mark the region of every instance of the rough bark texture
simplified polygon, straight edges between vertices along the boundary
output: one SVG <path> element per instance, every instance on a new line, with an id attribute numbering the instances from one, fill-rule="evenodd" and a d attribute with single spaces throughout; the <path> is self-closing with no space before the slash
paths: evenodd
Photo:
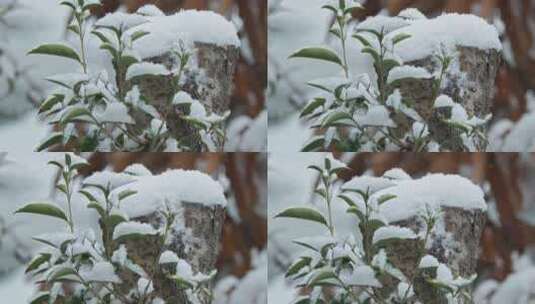
<path id="1" fill-rule="evenodd" d="M 183 76 L 187 81 L 181 88 L 204 105 L 208 113 L 222 114 L 229 110 L 230 98 L 232 91 L 234 74 L 239 56 L 239 49 L 234 46 L 218 46 L 213 44 L 195 43 L 196 59 L 199 70 L 185 72 Z M 174 96 L 176 86 L 173 82 L 173 76 L 150 76 L 135 79 L 126 85 L 130 88 L 134 85 L 138 85 L 140 91 L 147 99 L 150 104 L 156 107 L 163 116 L 173 137 L 184 141 L 194 147 L 194 151 L 202 151 L 202 143 L 200 138 L 195 138 L 192 125 L 183 120 L 184 110 L 181 106 L 173 106 L 171 103 Z M 165 55 L 148 59 L 150 62 L 163 64 L 169 69 L 175 68 L 178 64 L 170 53 Z M 218 150 L 223 150 L 223 142 L 216 142 Z M 141 119 L 146 125 L 150 122 L 147 116 L 146 120 Z M 135 118 L 140 119 L 136 114 Z"/>
<path id="2" fill-rule="evenodd" d="M 455 276 L 469 277 L 475 273 L 480 249 L 479 244 L 481 236 L 486 220 L 486 213 L 480 210 L 467 210 L 456 208 L 445 207 L 437 228 L 430 236 L 430 246 L 427 246 L 426 253 L 435 256 L 439 262 L 446 264 Z M 410 303 L 419 302 L 429 304 L 444 304 L 448 303 L 445 295 L 426 281 L 423 277 L 428 274 L 423 272 L 418 266 L 420 255 L 418 248 L 422 248 L 421 241 L 415 240 L 394 241 L 386 247 L 386 251 L 390 261 L 409 278 L 414 278 L 415 299 L 411 299 Z M 425 224 L 415 217 L 391 224 L 409 228 L 418 233 L 425 229 Z M 385 291 L 390 291 L 397 287 L 397 280 L 385 277 L 382 281 Z M 444 227 L 443 231 L 438 227 Z"/>
<path id="3" fill-rule="evenodd" d="M 167 278 L 167 273 L 174 273 L 174 270 L 158 264 L 159 253 L 168 250 L 173 251 L 181 258 L 187 261 L 191 266 L 194 273 L 200 272 L 207 274 L 213 270 L 218 256 L 220 239 L 225 215 L 224 208 L 219 206 L 211 207 L 194 203 L 183 203 L 183 212 L 179 214 L 177 220 L 182 224 L 184 229 L 173 230 L 168 238 L 170 240 L 161 251 L 161 242 L 159 236 L 124 241 L 128 251 L 128 257 L 143 268 L 152 279 L 155 290 L 154 296 L 162 298 L 166 303 L 183 304 L 189 303 L 184 292 L 178 289 L 175 282 Z M 147 223 L 158 229 L 164 225 L 164 219 L 158 214 L 153 214 L 131 220 Z M 133 286 L 137 286 L 137 281 L 139 277 L 131 272 L 124 272 L 119 275 L 123 281 L 123 291 L 128 292 Z"/>
<path id="4" fill-rule="evenodd" d="M 469 116 L 475 115 L 481 119 L 491 113 L 492 101 L 496 76 L 500 63 L 500 53 L 495 50 L 482 50 L 470 47 L 457 47 L 458 56 L 450 68 L 443 81 L 442 87 L 438 95 L 445 94 L 451 97 L 454 101 L 463 104 Z M 444 147 L 452 151 L 464 151 L 463 146 L 457 130 L 445 124 L 442 120 L 447 112 L 433 111 L 435 93 L 433 89 L 433 80 L 411 80 L 407 79 L 400 82 L 399 88 L 404 98 L 413 102 L 416 109 L 428 124 L 433 139 L 439 143 L 443 143 Z M 440 72 L 441 66 L 434 57 L 428 57 L 424 59 L 406 63 L 406 64 L 425 68 L 433 74 Z M 484 151 L 486 147 L 486 142 L 479 142 L 475 145 L 479 151 Z"/>

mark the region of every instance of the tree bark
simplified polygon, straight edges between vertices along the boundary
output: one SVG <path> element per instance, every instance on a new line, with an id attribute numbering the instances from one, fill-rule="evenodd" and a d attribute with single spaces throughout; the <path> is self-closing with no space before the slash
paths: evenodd
<path id="1" fill-rule="evenodd" d="M 486 222 L 486 212 L 479 210 L 466 210 L 458 208 L 444 207 L 439 220 L 428 241 L 424 254 L 422 256 L 417 248 L 422 248 L 424 242 L 417 240 L 407 240 L 397 241 L 387 246 L 386 251 L 390 261 L 408 278 L 413 280 L 415 296 L 408 303 L 412 303 L 441 304 L 448 304 L 445 294 L 426 281 L 424 277 L 429 274 L 418 268 L 419 259 L 426 254 L 431 254 L 440 262 L 446 264 L 451 270 L 454 276 L 461 276 L 467 278 L 475 273 L 480 249 L 479 244 L 482 232 Z M 409 228 L 416 233 L 420 233 L 426 229 L 425 225 L 419 218 L 415 217 L 390 224 Z M 394 278 L 389 277 L 382 280 L 384 291 L 394 291 L 398 283 Z"/>
<path id="2" fill-rule="evenodd" d="M 457 46 L 458 56 L 446 74 L 438 96 L 442 94 L 448 95 L 456 102 L 461 104 L 466 110 L 469 116 L 475 115 L 480 118 L 486 117 L 491 111 L 495 80 L 500 63 L 500 52 L 493 50 L 482 50 L 471 47 Z M 433 108 L 435 100 L 434 84 L 434 80 L 416 79 L 418 80 L 406 79 L 401 81 L 399 87 L 403 97 L 413 103 L 416 110 L 428 124 L 432 138 L 446 149 L 453 151 L 464 151 L 459 131 L 443 122 L 448 110 L 437 110 Z M 442 67 L 433 56 L 407 63 L 406 64 L 425 68 L 432 74 L 439 73 Z M 486 142 L 482 140 L 475 143 L 478 151 L 486 151 Z"/>
<path id="3" fill-rule="evenodd" d="M 150 236 L 140 239 L 128 240 L 124 242 L 128 253 L 128 257 L 145 270 L 152 280 L 155 290 L 152 297 L 160 297 L 167 303 L 183 304 L 190 303 L 187 299 L 186 293 L 179 289 L 176 283 L 167 277 L 169 272 L 174 273 L 174 269 L 170 269 L 159 264 L 159 255 L 166 250 L 174 252 L 182 259 L 186 260 L 191 266 L 194 273 L 201 273 L 208 274 L 214 269 L 218 254 L 220 240 L 225 214 L 224 208 L 220 206 L 207 206 L 195 203 L 183 203 L 182 213 L 176 215 L 180 227 L 172 227 L 168 237 L 169 241 L 161 248 L 160 236 Z M 151 224 L 156 229 L 164 228 L 165 221 L 160 214 L 155 213 L 132 220 Z M 123 291 L 127 292 L 136 285 L 139 277 L 131 272 L 120 274 L 123 284 Z"/>

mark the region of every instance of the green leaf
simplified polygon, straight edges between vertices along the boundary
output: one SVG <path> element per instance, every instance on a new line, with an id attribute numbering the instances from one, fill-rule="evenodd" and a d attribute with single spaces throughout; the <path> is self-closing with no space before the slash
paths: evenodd
<path id="1" fill-rule="evenodd" d="M 348 196 L 341 194 L 337 196 L 344 201 L 348 206 L 349 207 L 356 207 L 356 205 L 353 201 L 353 200 L 348 197 Z"/>
<path id="2" fill-rule="evenodd" d="M 101 218 L 105 216 L 106 213 L 103 207 L 98 203 L 94 201 L 93 201 L 87 205 L 87 208 L 91 209 L 95 209 L 99 214 Z"/>
<path id="3" fill-rule="evenodd" d="M 65 276 L 74 275 L 76 276 L 76 272 L 73 268 L 69 267 L 65 267 L 53 272 L 47 279 L 50 282 L 58 281 L 65 277 Z"/>
<path id="4" fill-rule="evenodd" d="M 301 257 L 300 259 L 289 267 L 285 275 L 285 277 L 289 277 L 292 276 L 296 274 L 302 269 L 310 264 L 311 260 L 311 258 L 309 257 Z"/>
<path id="5" fill-rule="evenodd" d="M 363 212 L 356 206 L 351 206 L 353 207 L 348 208 L 346 212 L 349 213 L 354 214 L 358 217 L 360 222 L 364 222 L 365 220 L 365 216 Z"/>
<path id="6" fill-rule="evenodd" d="M 60 132 L 54 132 L 45 139 L 36 149 L 37 152 L 40 152 L 52 146 L 59 144 L 61 144 L 63 139 L 63 134 Z"/>
<path id="7" fill-rule="evenodd" d="M 54 106 L 59 103 L 63 101 L 64 97 L 64 95 L 59 94 L 55 94 L 50 96 L 42 103 L 41 104 L 39 110 L 39 114 L 40 114 L 49 110 Z"/>
<path id="8" fill-rule="evenodd" d="M 106 50 L 110 53 L 113 58 L 116 58 L 118 56 L 118 52 L 113 46 L 111 43 L 106 43 L 108 42 L 101 44 L 100 49 L 105 50 Z"/>
<path id="9" fill-rule="evenodd" d="M 320 150 L 323 148 L 325 141 L 324 137 L 320 136 L 318 137 L 316 137 L 311 140 L 302 148 L 302 152 L 311 152 Z"/>
<path id="10" fill-rule="evenodd" d="M 341 111 L 337 111 L 326 116 L 323 121 L 321 125 L 322 128 L 324 128 L 332 126 L 337 123 L 341 121 L 348 120 L 353 121 L 352 117 L 349 113 Z"/>
<path id="11" fill-rule="evenodd" d="M 61 119 L 60 123 L 61 125 L 65 125 L 70 122 L 81 117 L 85 116 L 92 117 L 92 116 L 91 112 L 84 107 L 83 106 L 79 106 L 71 109 L 64 114 Z"/>
<path id="12" fill-rule="evenodd" d="M 397 35 L 392 39 L 392 43 L 395 45 L 411 37 L 411 35 L 403 33 L 401 33 Z"/>
<path id="13" fill-rule="evenodd" d="M 119 193 L 118 196 L 119 201 L 120 201 L 130 196 L 137 194 L 137 191 L 127 189 Z"/>
<path id="14" fill-rule="evenodd" d="M 328 226 L 327 222 L 323 215 L 319 212 L 313 209 L 305 207 L 293 207 L 287 209 L 275 216 L 277 218 L 293 218 L 311 221 L 317 222 Z"/>
<path id="15" fill-rule="evenodd" d="M 169 278 L 175 281 L 180 289 L 190 289 L 194 287 L 193 283 L 178 275 L 172 275 L 174 276 L 169 276 Z"/>
<path id="16" fill-rule="evenodd" d="M 49 261 L 51 256 L 51 254 L 47 253 L 41 253 L 41 254 L 33 259 L 28 266 L 25 271 L 25 273 L 27 273 L 37 269 L 43 264 Z"/>
<path id="17" fill-rule="evenodd" d="M 312 113 L 318 108 L 324 105 L 326 101 L 324 98 L 315 98 L 315 99 L 305 106 L 301 113 L 300 118 L 302 118 Z"/>
<path id="18" fill-rule="evenodd" d="M 89 192 L 85 190 L 79 190 L 79 193 L 83 195 L 91 202 L 95 202 L 97 201 L 95 197 Z"/>
<path id="19" fill-rule="evenodd" d="M 63 44 L 45 44 L 31 50 L 28 54 L 38 54 L 56 56 L 63 57 L 75 60 L 81 63 L 81 60 L 78 54 L 75 50 L 68 46 Z"/>
<path id="20" fill-rule="evenodd" d="M 323 271 L 318 271 L 318 273 L 316 275 L 312 276 L 310 280 L 308 281 L 307 285 L 311 287 L 321 283 L 326 280 L 336 278 L 336 274 L 331 270 L 321 270 Z"/>
<path id="21" fill-rule="evenodd" d="M 308 48 L 304 48 L 291 55 L 289 58 L 307 58 L 325 61 L 335 63 L 339 65 L 343 66 L 342 61 L 335 52 L 329 49 L 321 47 L 310 47 Z"/>
<path id="22" fill-rule="evenodd" d="M 366 47 L 370 47 L 372 46 L 370 42 L 362 35 L 358 34 L 354 34 L 352 37 L 358 40 L 362 43 L 362 45 Z"/>
<path id="23" fill-rule="evenodd" d="M 50 293 L 48 292 L 40 292 L 31 299 L 29 304 L 41 304 L 48 303 L 48 301 L 50 298 Z"/>
<path id="24" fill-rule="evenodd" d="M 388 201 L 397 197 L 396 195 L 390 194 L 385 194 L 381 196 L 378 199 L 378 204 L 380 205 Z"/>
<path id="25" fill-rule="evenodd" d="M 371 55 L 376 63 L 380 61 L 380 56 L 378 52 L 374 49 L 371 47 L 365 47 L 362 49 L 362 53 L 363 53 Z"/>
<path id="26" fill-rule="evenodd" d="M 91 32 L 91 33 L 101 40 L 102 43 L 106 43 L 110 44 L 110 40 L 106 37 L 106 35 L 99 31 L 95 30 Z"/>
<path id="27" fill-rule="evenodd" d="M 18 210 L 14 213 L 27 213 L 43 215 L 59 218 L 67 222 L 68 222 L 68 218 L 65 214 L 60 208 L 49 203 L 41 203 L 33 203 L 29 204 Z"/>
<path id="28" fill-rule="evenodd" d="M 131 35 L 131 38 L 133 42 L 151 33 L 145 31 L 139 30 L 135 32 Z"/>

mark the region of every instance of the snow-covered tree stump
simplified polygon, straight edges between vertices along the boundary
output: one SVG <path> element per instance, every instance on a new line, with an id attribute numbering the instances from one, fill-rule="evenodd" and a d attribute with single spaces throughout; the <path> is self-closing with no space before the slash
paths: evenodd
<path id="1" fill-rule="evenodd" d="M 449 96 L 454 100 L 460 103 L 466 110 L 468 115 L 483 118 L 491 113 L 492 99 L 496 74 L 500 63 L 500 53 L 494 50 L 481 50 L 470 47 L 458 47 L 458 55 L 456 59 L 458 63 L 458 70 L 451 71 L 445 75 L 444 84 L 440 90 L 439 95 L 444 94 Z M 454 128 L 443 122 L 443 113 L 433 108 L 434 103 L 433 96 L 436 94 L 434 90 L 434 81 L 427 79 L 406 79 L 401 81 L 399 87 L 403 97 L 414 102 L 415 108 L 428 123 L 430 131 L 435 141 L 442 143 L 452 151 L 463 151 L 459 129 Z M 427 58 L 407 63 L 414 66 L 423 67 L 433 74 L 439 72 L 441 68 L 437 63 L 434 57 Z M 477 145 L 478 151 L 484 151 L 486 143 L 478 141 Z"/>
<path id="2" fill-rule="evenodd" d="M 469 277 L 475 272 L 480 249 L 479 243 L 486 220 L 486 213 L 481 210 L 466 210 L 459 208 L 444 207 L 438 225 L 439 229 L 432 233 L 426 247 L 426 252 L 436 257 L 438 261 L 448 266 L 454 275 Z M 392 243 L 387 249 L 387 254 L 390 260 L 409 278 L 416 277 L 415 283 L 413 287 L 416 297 L 420 302 L 433 304 L 448 303 L 445 294 L 441 294 L 437 289 L 424 279 L 424 269 L 419 268 L 418 262 L 419 252 L 415 249 L 422 245 L 419 240 L 405 240 Z M 407 220 L 396 222 L 391 224 L 409 228 L 416 233 L 425 233 L 425 226 L 414 217 Z M 386 287 L 394 289 L 395 285 L 390 286 Z"/>
<path id="3" fill-rule="evenodd" d="M 141 177 L 137 182 L 128 184 L 115 190 L 118 193 L 125 190 L 138 192 L 120 202 L 131 221 L 150 225 L 159 233 L 153 235 L 147 234 L 140 238 L 119 239 L 116 250 L 124 243 L 129 258 L 146 272 L 154 288 L 151 298 L 160 298 L 167 303 L 185 304 L 191 302 L 191 288 L 184 288 L 184 282 L 193 286 L 198 282 L 202 281 L 202 286 L 208 290 L 212 288 L 210 278 L 206 282 L 196 278 L 204 275 L 207 279 L 215 269 L 215 265 L 219 252 L 219 246 L 225 215 L 226 200 L 221 185 L 209 176 L 196 171 L 174 170 L 156 176 L 150 175 Z M 131 271 L 124 271 L 119 274 L 122 281 L 121 287 L 126 295 L 134 286 L 138 286 L 139 274 Z M 197 299 L 207 299 L 209 294 L 195 291 L 193 296 Z M 164 253 L 169 253 L 182 261 L 163 259 Z M 182 279 L 182 284 L 172 277 L 176 275 Z M 186 270 L 182 262 L 187 263 Z"/>
<path id="4" fill-rule="evenodd" d="M 172 241 L 163 248 L 175 253 L 190 264 L 194 273 L 209 273 L 214 269 L 219 251 L 219 244 L 225 215 L 224 208 L 220 206 L 207 206 L 196 203 L 183 203 L 183 213 L 176 216 L 183 217 L 183 227 L 172 231 L 169 237 Z M 131 259 L 152 275 L 155 296 L 159 297 L 167 303 L 185 304 L 189 302 L 185 293 L 179 289 L 177 283 L 169 279 L 165 270 L 165 265 L 160 265 L 158 259 L 161 249 L 158 245 L 160 236 L 149 236 L 138 240 L 126 240 L 125 245 Z M 164 222 L 160 214 L 153 214 L 133 219 L 134 220 L 150 224 L 157 229 L 163 228 Z M 138 276 L 131 272 L 121 274 L 125 291 L 137 284 Z"/>
<path id="5" fill-rule="evenodd" d="M 183 90 L 202 103 L 208 114 L 222 115 L 229 110 L 230 99 L 232 92 L 234 73 L 239 55 L 239 49 L 234 46 L 221 46 L 205 43 L 195 43 L 195 51 L 197 55 L 198 71 L 186 72 L 187 79 L 183 86 Z M 182 119 L 184 113 L 180 106 L 171 104 L 176 86 L 172 76 L 154 76 L 150 75 L 134 81 L 129 86 L 138 85 L 141 93 L 146 97 L 149 103 L 158 109 L 160 113 L 166 113 L 165 121 L 174 138 L 183 138 L 192 133 L 191 125 Z M 171 54 L 164 55 L 147 59 L 151 62 L 163 64 L 171 71 L 178 63 L 173 60 Z M 190 145 L 196 147 L 200 152 L 202 143 L 197 137 Z M 223 149 L 223 143 L 218 143 L 217 151 Z"/>
<path id="6" fill-rule="evenodd" d="M 425 68 L 430 74 L 440 76 L 442 65 L 436 56 L 443 55 L 451 57 L 452 61 L 444 75 L 437 93 L 434 79 L 404 79 L 399 82 L 398 86 L 403 97 L 411 102 L 416 110 L 427 123 L 433 139 L 444 147 L 452 151 L 463 151 L 463 145 L 459 130 L 444 122 L 444 118 L 451 108 L 443 108 L 439 110 L 434 108 L 435 98 L 443 94 L 451 97 L 453 101 L 463 106 L 469 117 L 475 116 L 482 119 L 491 113 L 492 99 L 494 92 L 495 79 L 501 62 L 501 45 L 497 31 L 482 19 L 472 15 L 461 15 L 451 14 L 432 19 L 417 20 L 405 27 L 398 29 L 389 35 L 393 36 L 402 33 L 412 36 L 396 46 L 396 52 L 403 60 L 405 65 Z M 487 144 L 483 139 L 475 142 L 477 150 L 484 151 Z M 467 28 L 472 28 L 476 34 L 471 35 L 466 32 Z"/>
<path id="7" fill-rule="evenodd" d="M 479 188 L 464 178 L 448 175 L 430 175 L 419 180 L 407 181 L 401 186 L 386 189 L 384 193 L 395 195 L 397 197 L 385 203 L 381 208 L 388 219 L 390 225 L 409 228 L 415 233 L 422 236 L 426 235 L 428 226 L 427 219 L 434 218 L 432 229 L 428 235 L 426 245 L 423 241 L 425 237 L 413 239 L 394 240 L 387 245 L 386 250 L 389 261 L 414 283 L 413 289 L 415 294 L 410 303 L 422 303 L 437 304 L 448 303 L 447 295 L 435 285 L 425 278 L 436 277 L 442 281 L 452 281 L 458 276 L 468 278 L 475 273 L 480 249 L 479 244 L 482 232 L 486 222 L 486 205 L 483 199 L 483 193 Z M 451 270 L 452 277 L 450 279 L 443 269 L 431 269 L 424 267 L 420 264 L 422 259 L 425 255 L 430 255 Z M 394 278 L 388 276 L 382 279 L 385 295 L 396 289 L 398 281 Z M 448 187 L 460 192 L 456 194 L 445 191 Z"/>
<path id="8" fill-rule="evenodd" d="M 193 147 L 195 151 L 200 151 L 202 147 L 201 139 L 191 137 L 193 126 L 184 119 L 184 106 L 171 103 L 178 87 L 200 102 L 205 107 L 207 115 L 214 114 L 222 116 L 229 110 L 230 99 L 233 86 L 234 75 L 239 56 L 239 47 L 240 43 L 233 25 L 221 16 L 211 12 L 185 11 L 166 17 L 160 16 L 156 17 L 154 22 L 142 25 L 136 29 L 153 33 L 141 38 L 135 45 L 135 49 L 139 52 L 145 61 L 165 66 L 173 74 L 169 75 L 149 75 L 135 79 L 126 83 L 127 90 L 136 85 L 149 104 L 155 107 L 160 113 L 164 113 L 163 117 L 172 136 L 178 139 L 191 138 L 187 144 Z M 187 66 L 181 71 L 180 66 L 180 60 L 175 53 L 176 45 L 184 44 L 187 52 L 191 52 L 191 57 Z M 216 142 L 216 150 L 223 150 L 223 142 Z M 178 73 L 181 73 L 180 85 L 176 83 Z M 150 118 L 145 122 L 150 125 Z"/>

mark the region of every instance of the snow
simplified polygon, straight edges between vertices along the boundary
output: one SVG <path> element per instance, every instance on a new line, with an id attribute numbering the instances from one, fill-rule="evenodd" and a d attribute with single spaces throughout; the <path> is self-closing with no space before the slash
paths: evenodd
<path id="1" fill-rule="evenodd" d="M 140 25 L 143 23 L 147 22 L 147 18 L 143 16 L 135 14 L 130 14 L 122 12 L 116 12 L 114 13 L 110 13 L 106 15 L 100 19 L 96 22 L 96 26 L 109 27 L 113 27 L 119 29 L 123 29 L 123 31 Z"/>
<path id="2" fill-rule="evenodd" d="M 135 122 L 128 112 L 128 108 L 122 103 L 118 102 L 114 102 L 106 105 L 105 110 L 101 113 L 96 114 L 97 120 L 101 122 L 116 123 L 134 124 Z"/>
<path id="3" fill-rule="evenodd" d="M 335 156 L 331 153 L 326 153 L 324 158 L 322 162 L 319 166 L 321 168 L 325 170 L 325 159 L 328 159 L 330 163 L 330 170 L 347 169 L 348 167 L 345 163 L 334 157 Z"/>
<path id="4" fill-rule="evenodd" d="M 178 256 L 174 252 L 167 250 L 161 254 L 159 261 L 159 264 L 176 263 L 180 262 Z"/>
<path id="5" fill-rule="evenodd" d="M 411 176 L 406 173 L 406 172 L 399 168 L 392 168 L 394 169 L 390 169 L 385 172 L 382 177 L 385 178 L 387 178 L 393 180 L 410 180 L 412 179 Z"/>
<path id="6" fill-rule="evenodd" d="M 125 245 L 123 244 L 121 244 L 119 248 L 120 249 L 115 250 L 113 253 L 111 258 L 112 262 L 116 263 L 122 266 L 127 262 L 127 250 Z"/>
<path id="7" fill-rule="evenodd" d="M 268 116 L 267 111 L 264 110 L 255 118 L 248 128 L 244 133 L 239 147 L 236 151 L 247 152 L 267 152 L 267 134 L 266 130 L 268 125 Z"/>
<path id="8" fill-rule="evenodd" d="M 137 285 L 139 294 L 142 295 L 149 294 L 153 292 L 154 291 L 154 287 L 152 282 L 153 281 L 146 278 L 140 277 L 137 283 Z"/>
<path id="9" fill-rule="evenodd" d="M 380 207 L 380 212 L 386 217 L 389 222 L 393 222 L 407 219 L 415 215 L 419 212 L 428 204 L 433 207 L 450 207 L 461 208 L 467 210 L 479 209 L 485 211 L 487 210 L 483 192 L 481 188 L 465 178 L 457 175 L 449 175 L 437 173 L 427 175 L 419 179 L 403 181 L 398 181 L 396 185 L 377 192 L 374 195 L 375 200 L 385 194 L 395 195 L 396 197 L 383 203 Z"/>
<path id="10" fill-rule="evenodd" d="M 148 176 L 152 175 L 152 174 L 149 169 L 148 169 L 144 166 L 141 164 L 133 164 L 131 165 L 130 165 L 123 170 L 123 173 L 129 174 L 137 176 Z"/>
<path id="11" fill-rule="evenodd" d="M 383 189 L 391 187 L 395 185 L 395 183 L 389 179 L 381 177 L 363 176 L 358 176 L 353 178 L 349 181 L 343 184 L 341 188 L 343 190 L 356 190 L 363 191 L 365 194 L 368 190 L 371 195 L 372 194 Z"/>
<path id="12" fill-rule="evenodd" d="M 490 302 L 491 304 L 512 303 L 529 303 L 528 299 L 530 294 L 532 293 L 532 289 L 535 284 L 535 266 L 520 272 L 515 273 L 509 276 L 496 291 Z"/>
<path id="13" fill-rule="evenodd" d="M 159 56 L 169 51 L 177 41 L 181 40 L 212 44 L 223 46 L 229 45 L 237 47 L 240 47 L 240 43 L 235 26 L 230 22 L 220 15 L 210 11 L 184 10 L 170 16 L 161 16 L 147 17 L 148 22 L 131 29 L 130 32 L 142 30 L 150 33 L 135 42 L 134 49 L 139 52 L 142 58 L 147 58 Z"/>
<path id="14" fill-rule="evenodd" d="M 130 221 L 132 222 L 123 222 L 117 225 L 115 229 L 114 228 L 113 239 L 116 240 L 127 235 L 154 235 L 158 233 L 152 226 L 146 223 L 136 222 Z"/>
<path id="15" fill-rule="evenodd" d="M 381 241 L 391 239 L 413 239 L 418 237 L 416 235 L 411 229 L 397 226 L 384 226 L 376 230 L 373 236 L 373 245 Z"/>
<path id="16" fill-rule="evenodd" d="M 411 79 L 429 79 L 433 77 L 427 70 L 421 67 L 410 66 L 405 64 L 404 66 L 394 67 L 389 73 L 387 81 L 389 85 L 398 80 L 406 79 L 410 78 Z"/>
<path id="17" fill-rule="evenodd" d="M 381 105 L 377 105 L 375 106 L 371 106 L 368 111 L 364 114 L 357 112 L 354 118 L 359 125 L 364 126 L 391 127 L 393 128 L 397 126 L 394 121 L 390 117 L 390 113 L 386 107 Z"/>
<path id="18" fill-rule="evenodd" d="M 427 17 L 417 9 L 413 8 L 406 8 L 399 13 L 398 16 L 399 17 L 407 19 L 414 20 L 427 19 Z"/>
<path id="19" fill-rule="evenodd" d="M 523 116 L 511 130 L 510 134 L 506 138 L 503 145 L 502 152 L 531 152 L 535 151 L 535 136 L 533 130 L 535 130 L 535 112 L 533 112 Z"/>
<path id="20" fill-rule="evenodd" d="M 358 24 L 356 28 L 358 30 L 373 30 L 379 32 L 389 33 L 398 29 L 406 26 L 410 24 L 408 21 L 401 18 L 395 17 L 391 17 L 380 15 L 377 16 L 369 17 L 364 21 Z"/>
<path id="21" fill-rule="evenodd" d="M 139 8 L 136 13 L 140 15 L 149 16 L 163 16 L 165 15 L 157 6 L 148 4 L 149 5 L 145 5 Z"/>
<path id="22" fill-rule="evenodd" d="M 174 105 L 187 104 L 193 104 L 196 100 L 193 99 L 189 93 L 183 91 L 179 91 L 174 97 L 172 102 Z"/>
<path id="23" fill-rule="evenodd" d="M 93 266 L 91 270 L 85 271 L 80 271 L 80 275 L 84 281 L 89 282 L 104 282 L 121 283 L 121 279 L 116 275 L 114 267 L 111 263 L 107 262 L 98 262 Z"/>
<path id="24" fill-rule="evenodd" d="M 169 170 L 159 175 L 141 176 L 137 177 L 135 182 L 125 185 L 114 190 L 112 195 L 117 194 L 125 190 L 130 190 L 137 191 L 136 195 L 130 196 L 121 201 L 121 209 L 131 218 L 150 214 L 167 203 L 174 204 L 178 204 L 183 202 L 204 204 L 208 206 L 220 205 L 225 207 L 227 202 L 221 185 L 209 176 L 198 171 L 179 170 Z"/>
<path id="25" fill-rule="evenodd" d="M 444 95 L 440 95 L 435 101 L 434 108 L 453 107 L 455 106 L 455 103 L 450 96 Z"/>
<path id="26" fill-rule="evenodd" d="M 401 33 L 411 35 L 411 38 L 405 40 L 396 45 L 396 51 L 405 63 L 425 58 L 440 50 L 444 45 L 448 50 L 458 46 L 472 47 L 484 50 L 493 49 L 499 51 L 503 49 L 496 28 L 489 24 L 483 19 L 474 15 L 453 13 L 442 15 L 432 19 L 421 19 L 413 21 L 407 26 L 398 29 L 390 33 L 387 37 L 394 37 Z M 468 29 L 478 29 L 476 30 L 466 30 Z"/>
<path id="27" fill-rule="evenodd" d="M 380 282 L 376 279 L 374 270 L 368 266 L 356 266 L 353 272 L 348 275 L 347 273 L 343 273 L 339 276 L 343 279 L 342 280 L 346 285 L 363 286 L 367 286 L 381 288 L 382 286 Z"/>
<path id="28" fill-rule="evenodd" d="M 423 268 L 438 267 L 440 263 L 438 261 L 434 256 L 430 255 L 425 255 L 421 260 L 419 266 L 419 268 Z"/>
<path id="29" fill-rule="evenodd" d="M 104 187 L 110 186 L 110 189 L 114 189 L 116 188 L 135 181 L 135 177 L 131 175 L 123 173 L 118 173 L 107 171 L 102 171 L 100 172 L 96 172 L 84 179 L 83 184 L 86 185 L 96 185 Z"/>
<path id="30" fill-rule="evenodd" d="M 69 155 L 71 160 L 71 166 L 82 165 L 86 165 L 89 163 L 85 159 L 71 152 L 67 152 L 69 153 L 59 153 L 53 154 L 54 156 L 52 160 L 57 163 L 61 165 L 63 167 L 65 167 L 66 163 L 66 159 L 65 155 Z"/>
<path id="31" fill-rule="evenodd" d="M 130 66 L 127 71 L 126 76 L 126 80 L 130 80 L 135 77 L 151 75 L 169 75 L 170 71 L 166 67 L 161 64 L 157 64 L 148 62 L 142 62 L 140 63 L 136 63 Z"/>

